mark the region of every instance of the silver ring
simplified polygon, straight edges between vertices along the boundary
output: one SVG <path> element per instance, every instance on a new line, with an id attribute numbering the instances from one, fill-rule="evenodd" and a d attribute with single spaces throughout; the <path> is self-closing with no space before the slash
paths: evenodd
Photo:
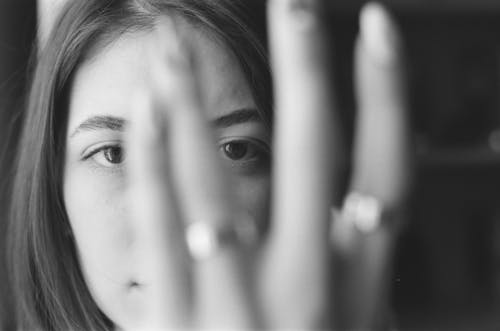
<path id="1" fill-rule="evenodd" d="M 189 223 L 186 228 L 186 239 L 187 247 L 191 256 L 195 260 L 205 260 L 216 256 L 224 250 L 232 248 L 238 248 L 249 247 L 255 244 L 258 239 L 258 230 L 254 218 L 247 214 L 243 214 L 238 216 L 235 220 L 231 220 L 217 223 L 202 220 Z"/>
<path id="2" fill-rule="evenodd" d="M 373 232 L 379 228 L 382 224 L 383 216 L 383 211 L 384 209 L 382 204 L 376 197 L 356 192 L 350 192 L 345 199 L 342 212 L 344 219 L 351 223 L 359 231 L 363 233 L 368 233 Z"/>

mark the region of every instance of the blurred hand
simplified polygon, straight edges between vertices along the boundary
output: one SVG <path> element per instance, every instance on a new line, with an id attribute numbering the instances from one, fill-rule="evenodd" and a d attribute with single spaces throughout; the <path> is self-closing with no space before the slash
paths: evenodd
<path id="1" fill-rule="evenodd" d="M 355 55 L 355 75 L 356 99 L 358 106 L 354 144 L 353 163 L 353 173 L 350 185 L 350 191 L 376 198 L 383 209 L 383 221 L 388 223 L 368 233 L 356 230 L 351 221 L 345 205 L 332 229 L 335 254 L 335 288 L 336 326 L 340 329 L 388 329 L 391 317 L 389 305 L 392 256 L 396 237 L 403 221 L 403 210 L 409 191 L 412 175 L 410 134 L 409 130 L 406 79 L 403 43 L 396 24 L 388 12 L 380 4 L 370 3 L 363 7 L 360 16 L 360 34 L 356 42 Z"/>
<path id="2" fill-rule="evenodd" d="M 163 39 L 178 41 L 167 46 L 160 42 L 151 59 L 153 77 L 150 90 L 139 92 L 129 140 L 130 186 L 136 230 L 144 258 L 141 267 L 149 276 L 150 284 L 146 290 L 144 319 L 131 328 L 156 329 L 280 329 L 373 328 L 378 327 L 376 316 L 386 304 L 387 280 L 392 244 L 395 234 L 391 227 L 383 226 L 368 234 L 359 232 L 346 220 L 333 220 L 333 244 L 330 235 L 332 224 L 330 209 L 335 192 L 342 152 L 332 73 L 333 46 L 325 28 L 323 1 L 271 0 L 268 5 L 272 64 L 275 84 L 275 115 L 272 213 L 270 234 L 253 255 L 241 248 L 229 247 L 206 259 L 193 261 L 185 237 L 185 223 L 191 220 L 202 220 L 211 228 L 228 228 L 241 215 L 235 202 L 206 120 L 200 89 L 196 82 L 196 70 L 191 66 L 189 52 L 178 35 Z M 358 113 L 352 190 L 373 196 L 389 209 L 397 209 L 403 201 L 408 183 L 408 149 L 406 125 L 406 106 L 400 37 L 388 13 L 380 5 L 368 4 L 361 13 L 361 31 L 356 50 L 356 70 Z M 172 23 L 166 20 L 158 27 L 160 35 L 173 33 L 164 26 Z M 337 267 L 345 267 L 341 277 L 337 278 Z M 339 261 L 332 260 L 332 248 Z"/>
<path id="3" fill-rule="evenodd" d="M 67 0 L 37 0 L 38 20 L 39 24 L 38 33 L 38 38 L 41 46 L 43 46 L 48 37 L 61 8 L 69 1 Z"/>

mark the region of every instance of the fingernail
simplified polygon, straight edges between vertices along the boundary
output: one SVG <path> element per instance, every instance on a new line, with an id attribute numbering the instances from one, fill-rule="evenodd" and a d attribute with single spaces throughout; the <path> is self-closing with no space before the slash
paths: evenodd
<path id="1" fill-rule="evenodd" d="M 298 27 L 299 28 L 314 25 L 317 21 L 321 11 L 323 0 L 290 0 L 287 7 Z"/>
<path id="2" fill-rule="evenodd" d="M 382 64 L 392 64 L 397 58 L 400 45 L 400 38 L 397 27 L 393 19 L 387 10 L 380 4 L 375 2 L 372 2 L 365 5 L 362 10 L 360 16 L 360 27 L 362 39 L 368 53 L 378 62 Z"/>
<path id="3" fill-rule="evenodd" d="M 319 6 L 321 2 L 320 0 L 291 0 L 289 3 L 289 7 L 292 12 L 316 13 L 320 12 L 319 11 Z"/>
<path id="4" fill-rule="evenodd" d="M 162 18 L 158 22 L 155 28 L 156 40 L 157 38 L 156 52 L 158 52 L 157 57 L 173 68 L 183 70 L 189 67 L 190 62 L 189 53 L 186 48 L 186 46 L 176 26 L 177 23 L 172 19 Z"/>

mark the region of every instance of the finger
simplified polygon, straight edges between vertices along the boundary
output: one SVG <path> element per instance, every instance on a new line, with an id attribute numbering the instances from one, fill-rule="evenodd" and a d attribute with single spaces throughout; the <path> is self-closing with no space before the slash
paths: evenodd
<path id="1" fill-rule="evenodd" d="M 355 138 L 354 169 L 351 190 L 375 197 L 387 211 L 400 207 L 408 188 L 409 164 L 408 156 L 410 149 L 408 141 L 406 92 L 402 53 L 402 42 L 394 20 L 380 4 L 370 3 L 363 7 L 360 17 L 361 32 L 356 47 L 356 75 L 357 99 L 359 104 Z M 368 234 L 362 233 L 351 227 L 347 233 L 340 228 L 352 225 L 349 219 L 340 219 L 336 226 L 336 243 L 344 243 L 342 249 L 338 250 L 340 257 L 340 263 L 337 268 L 341 274 L 339 281 L 340 285 L 336 294 L 339 304 L 337 314 L 342 320 L 338 319 L 337 327 L 358 329 L 383 327 L 382 323 L 387 322 L 390 266 L 394 241 L 394 232 L 392 227 L 382 227 Z"/>
<path id="2" fill-rule="evenodd" d="M 328 247 L 329 211 L 333 195 L 334 175 L 338 158 L 339 132 L 335 112 L 335 102 L 331 72 L 332 54 L 331 43 L 325 27 L 325 22 L 321 15 L 324 11 L 324 1 L 317 0 L 307 1 L 274 0 L 269 2 L 268 13 L 276 99 L 275 120 L 275 142 L 272 227 L 270 238 L 268 261 L 264 268 L 265 293 L 269 293 L 265 310 L 269 312 L 273 328 L 308 328 L 317 327 L 328 302 L 327 288 L 330 281 Z"/>
<path id="3" fill-rule="evenodd" d="M 38 15 L 39 28 L 38 29 L 38 40 L 42 50 L 46 42 L 54 25 L 55 25 L 57 17 L 63 7 L 69 0 L 40 0 L 37 7 Z"/>
<path id="4" fill-rule="evenodd" d="M 172 152 L 172 164 L 177 192 L 185 220 L 189 223 L 193 222 L 205 224 L 214 229 L 233 227 L 238 208 L 230 192 L 231 185 L 218 156 L 214 137 L 209 128 L 200 89 L 197 83 L 196 56 L 190 49 L 185 39 L 181 40 L 182 35 L 175 31 L 169 22 L 162 22 L 158 30 L 164 41 L 168 41 L 172 51 L 162 63 L 158 63 L 157 77 L 165 97 L 163 105 L 169 117 L 170 144 Z M 195 260 L 193 277 L 195 288 L 195 317 L 199 327 L 210 328 L 238 329 L 255 327 L 250 299 L 249 284 L 243 274 L 241 254 L 235 246 L 216 252 L 217 256 L 211 256 L 204 260 Z"/>
<path id="5" fill-rule="evenodd" d="M 350 234 L 349 245 L 335 251 L 335 281 L 334 294 L 335 302 L 334 306 L 335 324 L 335 329 L 344 330 L 385 330 L 390 329 L 390 284 L 392 256 L 395 242 L 395 238 L 393 234 L 387 231 L 379 231 L 366 235 L 354 230 Z M 335 221 L 348 221 L 336 217 Z"/>
<path id="6" fill-rule="evenodd" d="M 394 21 L 386 10 L 380 5 L 376 3 L 370 3 L 363 8 L 361 15 L 361 35 L 357 42 L 356 53 L 356 81 L 358 106 L 358 113 L 356 127 L 353 182 L 352 187 L 377 197 L 388 207 L 396 207 L 406 196 L 408 186 L 410 170 L 409 158 L 410 148 L 409 140 L 407 94 L 401 37 Z"/>
<path id="7" fill-rule="evenodd" d="M 138 327 L 148 329 L 161 329 L 165 328 L 184 329 L 187 324 L 190 300 L 190 292 L 188 258 L 185 244 L 182 239 L 183 229 L 181 218 L 172 188 L 170 168 L 168 164 L 168 151 L 165 133 L 162 127 L 162 119 L 158 115 L 154 98 L 150 91 L 141 91 L 137 93 L 131 119 L 131 128 L 128 143 L 129 184 L 133 215 L 133 224 L 136 236 L 138 277 L 143 296 L 144 319 Z"/>

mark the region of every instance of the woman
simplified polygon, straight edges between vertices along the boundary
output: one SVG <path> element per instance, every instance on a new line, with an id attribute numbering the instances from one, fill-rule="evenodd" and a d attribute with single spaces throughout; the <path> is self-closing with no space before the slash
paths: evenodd
<path id="1" fill-rule="evenodd" d="M 223 328 L 233 329 L 278 328 L 323 328 L 331 325 L 332 304 L 328 289 L 331 282 L 330 253 L 330 207 L 333 200 L 335 177 L 340 157 L 330 73 L 324 70 L 330 59 L 330 49 L 320 13 L 323 9 L 320 1 L 272 1 L 269 7 L 276 104 L 274 141 L 271 143 L 271 102 L 266 52 L 246 13 L 254 11 L 242 1 L 132 0 L 75 1 L 67 6 L 41 54 L 36 67 L 22 138 L 12 201 L 11 252 L 12 277 L 19 304 L 20 329 L 66 330 Z M 377 27 L 375 32 L 364 33 L 360 43 L 361 108 L 373 100 L 399 113 L 405 105 L 398 90 L 399 62 L 396 45 L 386 41 L 392 28 L 389 18 L 379 6 L 372 6 L 364 12 L 364 24 Z M 353 188 L 375 196 L 387 207 L 397 206 L 404 190 L 384 182 L 382 186 L 374 180 L 374 171 L 360 161 Z M 361 280 L 367 301 L 354 309 L 362 313 L 352 326 L 371 326 L 379 294 L 370 280 Z M 361 159 L 389 138 L 377 132 L 377 145 L 373 145 L 373 132 L 365 128 L 358 139 Z M 387 256 L 394 230 L 382 226 L 374 235 L 381 255 L 376 260 Z M 389 159 L 392 177 L 405 168 L 399 161 L 399 144 L 383 155 Z M 362 76 L 374 71 L 383 83 L 374 93 Z M 271 190 L 271 145 L 275 148 Z M 390 118 L 384 119 L 386 127 L 401 125 Z M 215 135 L 218 150 L 212 145 Z"/>

